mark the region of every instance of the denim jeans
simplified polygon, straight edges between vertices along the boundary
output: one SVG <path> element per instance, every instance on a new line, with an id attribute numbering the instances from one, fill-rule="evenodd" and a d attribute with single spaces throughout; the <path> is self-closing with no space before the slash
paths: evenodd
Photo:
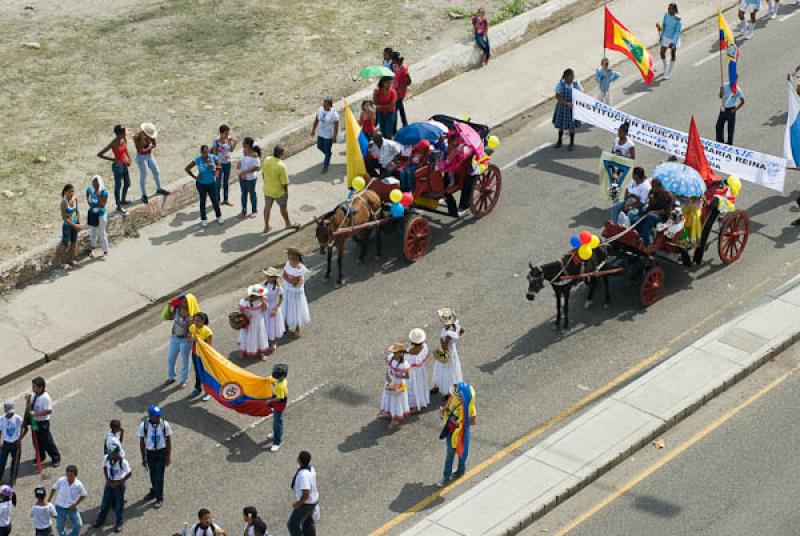
<path id="1" fill-rule="evenodd" d="M 241 191 L 241 213 L 243 217 L 247 212 L 247 206 L 248 196 L 250 200 L 251 210 L 253 214 L 257 214 L 257 204 L 256 187 L 257 179 L 249 180 L 240 180 L 239 182 Z"/>
<path id="2" fill-rule="evenodd" d="M 178 354 L 180 353 L 181 359 L 181 370 L 179 382 L 184 383 L 188 380 L 189 366 L 189 360 L 191 349 L 191 341 L 187 338 L 180 338 L 171 336 L 168 345 L 168 379 L 175 380 L 176 376 L 175 368 Z"/>
<path id="3" fill-rule="evenodd" d="M 152 174 L 157 189 L 161 190 L 160 177 L 158 166 L 154 157 L 152 154 L 146 155 L 137 154 L 135 158 L 137 165 L 139 169 L 140 179 L 139 179 L 142 196 L 147 196 L 146 192 L 145 181 L 147 172 L 147 168 L 149 168 Z"/>
<path id="4" fill-rule="evenodd" d="M 319 151 L 323 153 L 324 157 L 323 165 L 323 169 L 327 170 L 329 166 L 332 155 L 332 151 L 333 139 L 324 138 L 319 136 L 317 138 L 317 147 Z"/>
<path id="5" fill-rule="evenodd" d="M 403 127 L 408 125 L 406 114 L 404 107 L 404 99 L 398 98 L 396 102 L 396 115 L 399 115 L 400 120 Z M 396 122 L 395 122 L 395 133 L 397 129 Z"/>
<path id="6" fill-rule="evenodd" d="M 313 518 L 313 513 L 315 509 L 316 505 L 307 504 L 298 509 L 293 509 L 287 524 L 287 526 L 290 536 L 316 536 L 315 522 Z"/>
<path id="7" fill-rule="evenodd" d="M 206 214 L 206 197 L 210 198 L 216 218 L 221 218 L 221 212 L 218 197 L 217 187 L 215 183 L 209 184 L 202 184 L 197 181 L 196 186 L 199 195 L 200 215 L 201 220 L 204 221 L 207 219 Z"/>
<path id="8" fill-rule="evenodd" d="M 396 130 L 396 112 L 385 113 L 377 112 L 376 114 L 377 124 L 380 131 L 384 138 L 390 139 L 394 137 Z"/>
<path id="9" fill-rule="evenodd" d="M 122 526 L 124 522 L 124 508 L 125 484 L 123 483 L 120 487 L 112 488 L 105 486 L 101 502 L 100 510 L 96 519 L 96 524 L 103 524 L 108 514 L 109 510 L 113 508 L 115 515 L 115 526 Z"/>
<path id="10" fill-rule="evenodd" d="M 221 168 L 216 180 L 216 187 L 217 199 L 228 203 L 229 195 L 229 182 L 231 171 L 231 162 L 226 163 L 221 163 Z"/>
<path id="11" fill-rule="evenodd" d="M 0 448 L 0 481 L 2 481 L 8 459 L 10 457 L 10 471 L 11 477 L 8 482 L 14 481 L 16 454 L 20 442 L 18 440 L 15 442 L 11 442 L 3 441 L 2 445 Z"/>
<path id="12" fill-rule="evenodd" d="M 67 536 L 66 523 L 68 519 L 72 527 L 69 536 L 78 536 L 83 523 L 79 509 L 71 510 L 56 505 L 57 516 L 56 521 L 57 534 L 60 536 Z"/>
<path id="13" fill-rule="evenodd" d="M 280 445 L 282 440 L 283 428 L 283 411 L 273 411 L 273 445 Z"/>
<path id="14" fill-rule="evenodd" d="M 147 450 L 146 454 L 146 458 L 148 466 L 151 485 L 150 493 L 154 496 L 157 501 L 163 501 L 164 476 L 166 467 L 166 448 L 159 450 Z"/>
<path id="15" fill-rule="evenodd" d="M 663 221 L 662 215 L 652 212 L 647 212 L 637 227 L 637 229 L 645 245 L 649 246 L 652 242 L 652 238 L 651 233 L 656 224 Z"/>
<path id="16" fill-rule="evenodd" d="M 129 170 L 127 166 L 119 162 L 114 162 L 112 165 L 112 171 L 114 179 L 114 190 L 115 202 L 118 208 L 120 206 L 120 202 L 126 199 L 127 194 L 130 184 Z"/>
<path id="17" fill-rule="evenodd" d="M 400 186 L 401 191 L 406 192 L 413 192 L 415 183 L 415 176 L 417 168 L 416 164 L 409 163 L 404 167 L 399 176 Z"/>
<path id="18" fill-rule="evenodd" d="M 453 474 L 452 470 L 455 457 L 456 457 L 456 449 L 452 447 L 452 432 L 449 432 L 445 440 L 447 449 L 444 470 L 443 477 L 444 475 L 445 480 L 449 480 Z M 466 458 L 459 457 L 458 467 L 455 475 L 459 477 L 464 474 L 466 467 Z"/>
<path id="19" fill-rule="evenodd" d="M 477 45 L 482 51 L 484 55 L 484 59 L 487 60 L 489 59 L 491 54 L 490 51 L 490 46 L 489 39 L 483 35 L 479 34 L 475 34 L 475 40 Z"/>

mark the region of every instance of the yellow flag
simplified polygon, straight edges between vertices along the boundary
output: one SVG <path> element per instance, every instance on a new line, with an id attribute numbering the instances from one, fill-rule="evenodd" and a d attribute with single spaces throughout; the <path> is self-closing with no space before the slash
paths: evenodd
<path id="1" fill-rule="evenodd" d="M 365 136 L 362 135 L 361 129 L 349 105 L 346 101 L 344 110 L 345 118 L 346 158 L 347 183 L 350 188 L 354 178 L 360 176 L 365 178 L 368 183 L 367 174 L 362 149 L 362 145 L 366 146 L 367 141 Z"/>

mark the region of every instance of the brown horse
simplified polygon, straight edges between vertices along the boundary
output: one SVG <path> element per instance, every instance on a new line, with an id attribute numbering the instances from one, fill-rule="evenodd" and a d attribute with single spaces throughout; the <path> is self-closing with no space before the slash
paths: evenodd
<path id="1" fill-rule="evenodd" d="M 325 275 L 325 280 L 330 278 L 333 247 L 337 250 L 338 277 L 336 285 L 341 285 L 343 281 L 343 259 L 346 239 L 348 235 L 333 236 L 336 230 L 382 219 L 382 204 L 380 198 L 375 192 L 366 189 L 353 195 L 351 199 L 338 205 L 335 209 L 327 213 L 320 218 L 316 218 L 316 235 L 319 245 L 321 254 L 327 254 L 327 269 Z M 372 229 L 366 229 L 352 234 L 354 240 L 358 241 L 361 247 L 359 260 L 363 261 L 366 255 L 369 235 Z M 380 228 L 376 228 L 377 242 L 377 258 L 381 256 L 382 245 Z"/>

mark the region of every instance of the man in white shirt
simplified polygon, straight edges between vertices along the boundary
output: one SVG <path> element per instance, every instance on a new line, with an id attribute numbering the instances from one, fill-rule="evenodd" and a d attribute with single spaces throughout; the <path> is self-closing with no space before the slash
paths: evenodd
<path id="1" fill-rule="evenodd" d="M 15 483 L 18 466 L 21 441 L 27 431 L 23 429 L 23 420 L 21 416 L 15 413 L 15 404 L 12 402 L 7 402 L 3 404 L 4 414 L 0 419 L 0 441 L 2 441 L 0 448 L 0 482 L 2 480 L 8 457 L 11 458 L 10 477 L 9 481 L 12 486 Z"/>
<path id="2" fill-rule="evenodd" d="M 311 137 L 317 136 L 317 147 L 324 155 L 324 160 L 321 172 L 323 174 L 327 173 L 332 155 L 332 147 L 338 135 L 339 125 L 339 117 L 337 112 L 333 108 L 333 102 L 332 98 L 325 98 L 322 106 L 318 110 L 312 128 Z"/>
<path id="3" fill-rule="evenodd" d="M 125 430 L 122 426 L 120 421 L 116 419 L 109 422 L 110 431 L 107 434 L 104 445 L 104 454 L 109 454 L 115 446 L 119 449 L 120 456 L 125 459 L 125 451 L 122 445 Z"/>
<path id="4" fill-rule="evenodd" d="M 614 203 L 610 210 L 610 220 L 614 223 L 627 223 L 635 223 L 645 211 L 645 204 L 649 196 L 651 187 L 649 182 L 646 178 L 644 167 L 635 167 L 633 171 L 633 179 L 628 185 L 625 194 L 624 200 Z M 625 218 L 621 219 L 620 213 L 625 213 Z"/>
<path id="5" fill-rule="evenodd" d="M 43 377 L 37 377 L 32 380 L 32 393 L 26 395 L 26 402 L 28 411 L 35 422 L 31 423 L 38 451 L 38 461 L 43 463 L 47 455 L 51 456 L 52 466 L 56 469 L 60 464 L 61 456 L 50 431 L 50 419 L 52 412 L 53 403 L 49 393 L 45 391 L 46 383 Z"/>
<path id="6" fill-rule="evenodd" d="M 403 151 L 403 145 L 392 140 L 383 139 L 385 138 L 378 132 L 373 133 L 371 142 L 368 149 L 370 158 L 365 161 L 366 168 L 370 176 L 383 178 L 392 175 L 397 167 L 394 164 L 394 159 Z"/>
<path id="7" fill-rule="evenodd" d="M 217 526 L 213 523 L 213 518 L 209 510 L 203 508 L 198 511 L 198 523 L 194 524 L 186 536 L 227 536 L 225 531 L 221 527 Z"/>
<path id="8" fill-rule="evenodd" d="M 145 501 L 155 499 L 154 508 L 162 507 L 165 468 L 171 464 L 171 439 L 172 431 L 168 422 L 162 419 L 162 409 L 156 405 L 148 407 L 148 417 L 139 425 L 138 434 L 140 441 L 140 449 L 143 467 L 149 471 L 151 486 L 149 493 L 144 497 Z"/>
<path id="9" fill-rule="evenodd" d="M 311 455 L 306 451 L 301 451 L 298 456 L 297 462 L 299 466 L 291 485 L 295 495 L 295 501 L 292 505 L 293 511 L 288 521 L 287 526 L 290 536 L 316 536 L 315 519 L 315 513 L 319 500 L 315 469 L 311 465 Z"/>
<path id="10" fill-rule="evenodd" d="M 56 523 L 58 536 L 66 536 L 66 523 L 68 519 L 73 527 L 68 536 L 78 536 L 83 523 L 78 506 L 88 494 L 82 482 L 77 478 L 78 470 L 76 466 L 70 464 L 65 470 L 66 475 L 58 479 L 52 488 L 47 502 L 54 502 L 57 514 Z M 55 495 L 55 501 L 52 500 Z"/>
<path id="11" fill-rule="evenodd" d="M 114 509 L 116 522 L 113 530 L 116 534 L 121 531 L 124 521 L 125 482 L 131 477 L 131 470 L 129 462 L 121 455 L 119 447 L 114 445 L 108 454 L 104 456 L 103 465 L 103 471 L 105 479 L 105 485 L 99 513 L 93 525 L 94 529 L 102 526 L 110 509 Z"/>

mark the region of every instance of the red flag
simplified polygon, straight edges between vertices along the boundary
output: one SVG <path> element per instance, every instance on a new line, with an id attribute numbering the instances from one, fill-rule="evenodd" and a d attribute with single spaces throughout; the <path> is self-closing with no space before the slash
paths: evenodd
<path id="1" fill-rule="evenodd" d="M 701 139 L 693 116 L 691 122 L 688 139 L 685 160 L 685 164 L 695 169 L 703 178 L 709 190 L 712 184 L 720 180 L 709 165 L 705 155 Z"/>

